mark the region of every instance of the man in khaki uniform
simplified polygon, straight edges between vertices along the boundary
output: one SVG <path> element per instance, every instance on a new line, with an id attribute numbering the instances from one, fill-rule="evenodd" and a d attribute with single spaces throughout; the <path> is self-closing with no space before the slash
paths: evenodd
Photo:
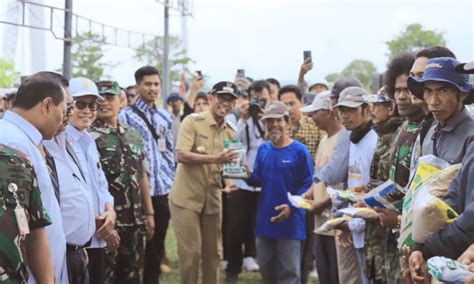
<path id="1" fill-rule="evenodd" d="M 224 120 L 225 116 L 231 112 L 235 104 L 237 89 L 232 82 L 220 82 L 213 86 L 211 108 L 206 112 L 189 115 L 182 122 L 176 145 L 176 153 L 178 164 L 175 180 L 169 195 L 169 204 L 172 222 L 178 243 L 178 249 L 181 279 L 181 283 L 197 283 L 200 260 L 202 259 L 202 283 L 211 284 L 218 282 L 221 238 L 221 192 L 223 187 L 221 179 L 222 164 L 227 163 L 238 157 L 236 151 L 224 151 L 224 140 L 235 139 L 236 130 L 234 126 Z"/>

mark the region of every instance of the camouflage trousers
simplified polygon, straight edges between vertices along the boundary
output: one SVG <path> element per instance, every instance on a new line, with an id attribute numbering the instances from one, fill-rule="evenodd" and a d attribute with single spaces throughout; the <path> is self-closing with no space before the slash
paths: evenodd
<path id="1" fill-rule="evenodd" d="M 106 252 L 106 263 L 105 267 L 106 279 L 106 283 L 110 284 L 117 283 L 141 283 L 140 271 L 142 267 L 141 263 L 143 259 L 144 251 L 144 234 L 141 226 L 134 226 L 130 227 L 115 227 L 120 237 L 120 245 L 116 252 Z"/>
<path id="2" fill-rule="evenodd" d="M 369 280 L 375 280 L 379 283 L 399 283 L 401 278 L 398 252 L 397 245 L 397 238 L 396 234 L 392 233 L 392 230 L 381 227 L 379 223 L 374 221 L 369 221 L 366 223 L 365 242 L 364 251 L 366 256 L 365 263 L 365 272 Z"/>

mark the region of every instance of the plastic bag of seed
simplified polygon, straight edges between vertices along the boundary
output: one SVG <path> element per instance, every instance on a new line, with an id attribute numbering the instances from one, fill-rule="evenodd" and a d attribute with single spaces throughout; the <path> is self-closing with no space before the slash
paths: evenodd
<path id="1" fill-rule="evenodd" d="M 243 166 L 246 162 L 246 149 L 244 144 L 237 140 L 224 140 L 224 150 L 234 150 L 238 152 L 239 156 L 230 163 L 223 164 L 223 178 L 246 178 L 247 176 L 246 170 L 244 166 Z"/>

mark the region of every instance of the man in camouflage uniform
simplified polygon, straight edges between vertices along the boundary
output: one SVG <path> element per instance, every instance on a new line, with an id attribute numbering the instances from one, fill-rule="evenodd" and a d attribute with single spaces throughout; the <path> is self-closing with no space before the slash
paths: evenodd
<path id="1" fill-rule="evenodd" d="M 22 153 L 0 143 L 0 283 L 26 283 L 28 279 L 27 265 L 24 260 L 28 259 L 28 265 L 37 283 L 54 283 L 54 274 L 47 239 L 44 227 L 52 223 L 43 208 L 35 173 L 27 157 Z"/>
<path id="2" fill-rule="evenodd" d="M 141 137 L 137 130 L 127 125 L 123 125 L 118 122 L 118 113 L 120 109 L 120 89 L 117 82 L 107 81 L 97 82 L 99 92 L 105 99 L 99 108 L 97 118 L 89 131 L 95 140 L 101 156 L 101 164 L 109 184 L 109 190 L 114 198 L 114 205 L 117 216 L 116 227 L 120 237 L 120 246 L 116 252 L 108 252 L 106 270 L 108 283 L 140 283 L 139 274 L 139 260 L 143 257 L 144 251 L 143 232 L 145 227 L 148 239 L 153 235 L 154 229 L 153 209 L 149 192 L 144 159 L 143 145 Z"/>
<path id="3" fill-rule="evenodd" d="M 385 94 L 371 95 L 366 98 L 371 104 L 372 120 L 374 124 L 374 129 L 378 136 L 376 148 L 372 161 L 371 168 L 371 179 L 368 185 L 364 186 L 366 191 L 370 190 L 389 179 L 390 168 L 390 149 L 398 129 L 403 121 L 399 116 L 394 115 L 396 107 L 393 101 Z M 369 280 L 373 280 L 376 283 L 392 283 L 396 281 L 396 274 L 388 275 L 391 268 L 386 266 L 386 257 L 397 253 L 396 242 L 386 243 L 386 239 L 392 235 L 391 229 L 387 229 L 381 226 L 377 220 L 373 220 L 366 223 L 365 240 L 365 272 Z"/>

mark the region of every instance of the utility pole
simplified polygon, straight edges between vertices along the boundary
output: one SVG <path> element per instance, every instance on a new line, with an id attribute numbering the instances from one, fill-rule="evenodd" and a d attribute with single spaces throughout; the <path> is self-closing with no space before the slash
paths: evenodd
<path id="1" fill-rule="evenodd" d="M 164 9 L 164 40 L 163 67 L 162 86 L 162 90 L 161 94 L 164 102 L 166 102 L 166 100 L 169 94 L 170 90 L 170 81 L 169 58 L 169 0 L 165 0 Z"/>
<path id="2" fill-rule="evenodd" d="M 65 0 L 65 17 L 64 38 L 65 38 L 64 42 L 63 65 L 63 74 L 67 79 L 71 79 L 71 59 L 72 37 L 72 1 L 74 0 Z"/>

